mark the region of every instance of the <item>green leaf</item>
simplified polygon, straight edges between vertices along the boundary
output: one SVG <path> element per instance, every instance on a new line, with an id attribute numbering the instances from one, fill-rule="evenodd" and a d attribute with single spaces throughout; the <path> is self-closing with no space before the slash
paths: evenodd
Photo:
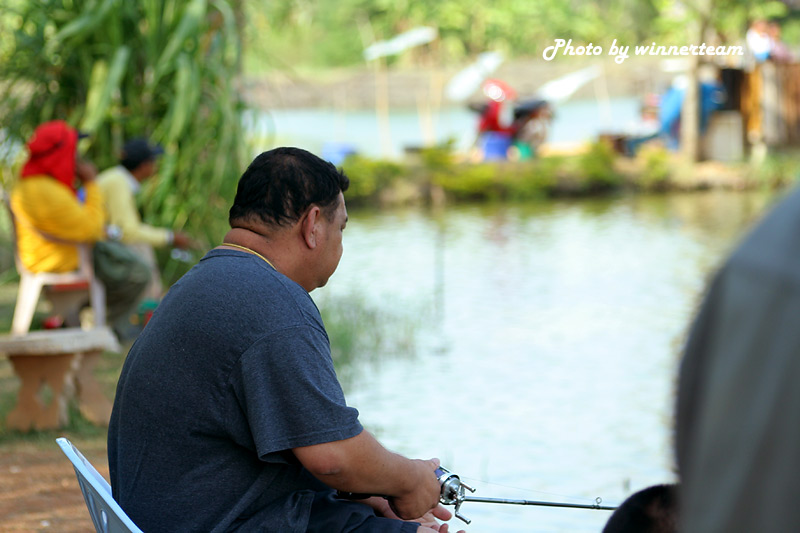
<path id="1" fill-rule="evenodd" d="M 130 53 L 130 49 L 123 45 L 115 52 L 110 69 L 104 60 L 97 60 L 93 66 L 89 90 L 86 101 L 86 113 L 79 127 L 84 131 L 94 132 L 107 114 L 113 96 L 119 89 L 122 78 L 125 72 L 126 66 Z"/>

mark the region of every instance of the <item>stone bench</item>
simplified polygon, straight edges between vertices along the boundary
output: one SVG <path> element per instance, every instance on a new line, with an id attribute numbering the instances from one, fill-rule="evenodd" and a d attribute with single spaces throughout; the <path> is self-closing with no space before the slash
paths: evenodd
<path id="1" fill-rule="evenodd" d="M 108 327 L 98 327 L 90 330 L 76 328 L 36 331 L 25 334 L 0 336 L 0 352 L 8 357 L 16 374 L 21 381 L 15 408 L 6 417 L 6 428 L 23 431 L 49 429 L 55 429 L 68 423 L 68 402 L 74 396 L 77 400 L 81 414 L 90 421 L 99 425 L 108 425 L 112 405 L 91 373 L 103 351 L 119 351 L 119 345 L 116 338 Z"/>

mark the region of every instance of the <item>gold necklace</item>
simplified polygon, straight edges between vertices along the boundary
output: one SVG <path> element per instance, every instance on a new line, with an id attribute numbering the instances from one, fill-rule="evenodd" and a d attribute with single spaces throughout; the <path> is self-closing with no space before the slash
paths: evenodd
<path id="1" fill-rule="evenodd" d="M 277 270 L 273 264 L 269 260 L 259 253 L 247 247 L 232 243 L 228 242 L 223 242 L 222 245 L 237 248 L 249 253 L 253 254 L 257 256 L 264 261 L 274 269 Z"/>

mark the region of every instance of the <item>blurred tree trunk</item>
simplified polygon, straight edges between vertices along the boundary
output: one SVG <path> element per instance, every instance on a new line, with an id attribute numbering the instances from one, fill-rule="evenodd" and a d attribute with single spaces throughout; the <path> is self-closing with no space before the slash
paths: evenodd
<path id="1" fill-rule="evenodd" d="M 700 131 L 701 95 L 699 74 L 700 60 L 700 55 L 693 55 L 689 57 L 690 64 L 687 74 L 687 85 L 681 112 L 680 139 L 681 153 L 687 161 L 695 162 L 701 158 L 701 136 Z M 696 11 L 689 30 L 690 43 L 700 45 L 703 41 L 710 24 L 713 0 L 702 0 L 694 4 Z"/>

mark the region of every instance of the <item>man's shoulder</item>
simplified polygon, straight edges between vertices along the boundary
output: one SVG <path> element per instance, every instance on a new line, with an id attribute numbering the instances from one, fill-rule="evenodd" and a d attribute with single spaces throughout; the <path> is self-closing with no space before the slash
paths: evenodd
<path id="1" fill-rule="evenodd" d="M 104 170 L 98 174 L 96 179 L 98 183 L 102 186 L 111 184 L 124 183 L 125 181 L 125 177 L 119 166 L 115 166 Z"/>
<path id="2" fill-rule="evenodd" d="M 253 312 L 259 311 L 258 315 L 271 314 L 281 315 L 286 320 L 291 318 L 320 327 L 319 311 L 307 291 L 299 285 L 267 264 L 261 259 L 245 252 L 216 249 L 208 253 L 195 268 L 202 278 L 196 281 L 204 286 L 212 279 L 220 280 L 219 288 L 225 286 L 225 291 L 229 291 L 239 306 L 252 307 Z"/>

